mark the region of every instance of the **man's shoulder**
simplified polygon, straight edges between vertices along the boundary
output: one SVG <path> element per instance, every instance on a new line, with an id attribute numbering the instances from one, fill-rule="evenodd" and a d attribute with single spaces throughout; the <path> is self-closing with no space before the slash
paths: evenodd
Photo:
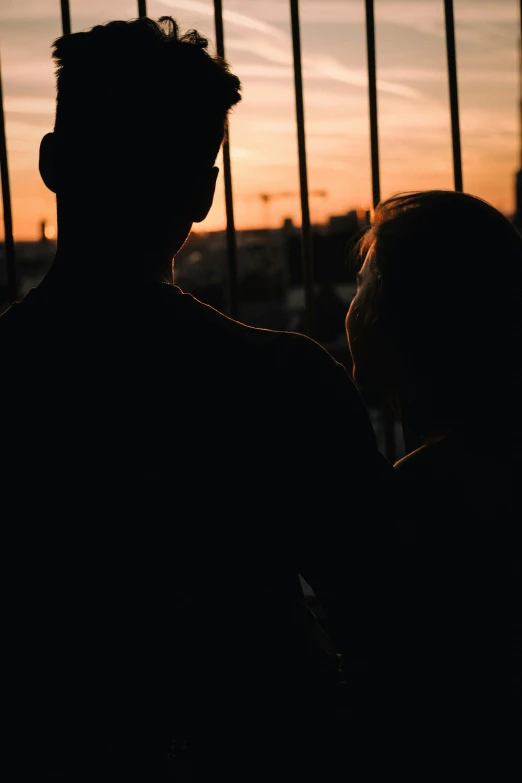
<path id="1" fill-rule="evenodd" d="M 255 328 L 234 320 L 185 294 L 184 307 L 191 311 L 190 323 L 198 321 L 204 335 L 202 357 L 210 355 L 209 362 L 214 362 L 227 386 L 232 382 L 236 400 L 252 393 L 262 404 L 256 415 L 269 418 L 273 415 L 299 443 L 307 454 L 311 442 L 321 449 L 324 460 L 329 463 L 360 463 L 358 470 L 369 464 L 368 470 L 382 478 L 396 478 L 392 466 L 378 454 L 370 420 L 361 397 L 345 368 L 334 359 L 323 346 L 306 336 L 298 333 Z M 348 456 L 355 450 L 357 459 Z M 345 454 L 345 459 L 339 458 L 340 453 Z"/>
<path id="2" fill-rule="evenodd" d="M 6 307 L 0 314 L 0 334 L 6 333 L 11 326 L 17 319 L 20 313 L 21 309 L 19 302 L 14 302 Z"/>
<path id="3" fill-rule="evenodd" d="M 325 371 L 331 370 L 344 372 L 344 370 L 321 345 L 303 334 L 281 330 L 274 330 L 250 326 L 238 320 L 233 319 L 190 295 L 182 293 L 180 303 L 193 329 L 193 333 L 209 346 L 214 345 L 222 351 L 226 349 L 258 359 L 264 356 L 268 358 L 277 359 L 283 366 L 295 369 L 305 366 Z"/>

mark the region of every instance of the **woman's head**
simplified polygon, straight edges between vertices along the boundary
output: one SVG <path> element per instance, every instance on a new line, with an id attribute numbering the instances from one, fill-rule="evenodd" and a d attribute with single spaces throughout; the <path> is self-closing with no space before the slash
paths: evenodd
<path id="1" fill-rule="evenodd" d="M 446 424 L 459 419 L 476 401 L 508 394 L 518 371 L 516 365 L 522 318 L 522 237 L 503 215 L 485 202 L 467 194 L 450 191 L 430 191 L 396 195 L 377 206 L 370 228 L 359 242 L 356 251 L 360 268 L 358 290 L 347 317 L 347 333 L 354 363 L 354 378 L 361 386 L 394 400 L 408 388 L 410 397 L 415 396 L 425 419 Z"/>

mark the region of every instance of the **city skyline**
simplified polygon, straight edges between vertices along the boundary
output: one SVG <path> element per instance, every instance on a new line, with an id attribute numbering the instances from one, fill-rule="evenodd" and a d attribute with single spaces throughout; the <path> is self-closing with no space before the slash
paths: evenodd
<path id="1" fill-rule="evenodd" d="M 280 225 L 285 217 L 300 220 L 291 41 L 287 0 L 224 0 L 226 57 L 243 83 L 243 100 L 231 116 L 231 146 L 236 224 L 241 229 Z M 371 184 L 363 0 L 301 1 L 301 14 L 305 113 L 310 191 L 325 191 L 327 196 L 310 197 L 312 222 L 324 224 L 329 216 L 369 206 Z M 442 0 L 376 0 L 376 21 L 380 140 L 383 198 L 399 190 L 438 188 L 452 189 L 453 180 Z M 455 0 L 455 10 L 463 156 L 464 189 L 487 200 L 507 214 L 515 212 L 514 176 L 520 164 L 518 49 L 520 25 L 518 0 L 477 1 Z M 62 33 L 58 0 L 31 0 L 22 7 L 8 0 L 0 11 L 0 38 L 15 240 L 36 239 L 40 219 L 54 225 L 54 198 L 39 180 L 37 165 L 39 140 L 53 124 L 54 82 L 49 44 Z M 214 41 L 212 1 L 148 0 L 147 9 L 152 18 L 171 13 L 183 28 L 195 27 Z M 71 0 L 72 31 L 108 21 L 107 4 L 94 0 L 87 4 Z M 224 228 L 223 183 L 219 182 L 215 204 L 205 222 L 194 228 L 202 232 Z M 110 18 L 131 18 L 138 13 L 135 0 L 116 0 L 110 4 Z M 285 196 L 262 201 L 260 193 Z"/>

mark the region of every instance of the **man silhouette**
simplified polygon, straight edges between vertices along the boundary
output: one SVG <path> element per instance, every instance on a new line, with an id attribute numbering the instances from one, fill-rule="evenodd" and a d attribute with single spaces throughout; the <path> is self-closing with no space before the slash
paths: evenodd
<path id="1" fill-rule="evenodd" d="M 208 56 L 206 40 L 193 30 L 181 37 L 175 22 L 167 17 L 106 24 L 56 40 L 57 100 L 55 129 L 41 140 L 40 169 L 44 182 L 57 196 L 58 248 L 53 267 L 43 282 L 0 319 L 0 348 L 5 376 L 0 393 L 4 418 L 4 506 L 13 508 L 8 538 L 13 670 L 17 688 L 12 721 L 16 738 L 23 738 L 22 758 L 35 765 L 37 779 L 93 779 L 103 767 L 107 779 L 131 773 L 139 780 L 163 778 L 168 749 L 175 737 L 179 749 L 189 733 L 197 763 L 254 780 L 262 772 L 245 768 L 262 745 L 265 760 L 290 741 L 286 722 L 297 692 L 291 687 L 291 609 L 298 572 L 327 596 L 333 592 L 341 561 L 365 562 L 349 526 L 334 524 L 340 502 L 354 504 L 354 489 L 389 476 L 359 396 L 345 372 L 318 344 L 300 335 L 253 329 L 226 317 L 173 286 L 172 261 L 195 223 L 204 219 L 212 203 L 218 170 L 214 165 L 230 108 L 240 100 L 240 83 L 222 60 Z M 364 505 L 372 521 L 374 492 Z M 24 524 L 15 523 L 22 508 Z"/>

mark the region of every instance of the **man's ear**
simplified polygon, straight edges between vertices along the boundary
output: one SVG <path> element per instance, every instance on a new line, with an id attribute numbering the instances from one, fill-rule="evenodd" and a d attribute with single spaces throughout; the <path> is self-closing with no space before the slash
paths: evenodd
<path id="1" fill-rule="evenodd" d="M 194 198 L 192 220 L 197 223 L 202 222 L 208 214 L 212 205 L 215 193 L 217 178 L 219 171 L 219 167 L 213 167 L 208 173 L 202 181 L 197 194 Z"/>
<path id="2" fill-rule="evenodd" d="M 44 183 L 52 192 L 56 193 L 57 188 L 56 175 L 56 159 L 55 138 L 54 133 L 47 133 L 42 139 L 40 146 L 39 161 L 39 170 Z"/>

